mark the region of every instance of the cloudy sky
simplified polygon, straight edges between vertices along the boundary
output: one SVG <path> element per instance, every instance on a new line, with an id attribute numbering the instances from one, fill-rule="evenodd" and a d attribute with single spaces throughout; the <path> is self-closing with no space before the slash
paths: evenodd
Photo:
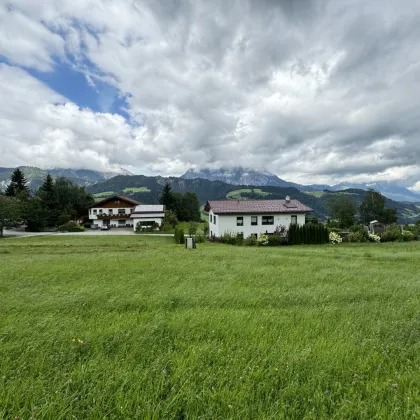
<path id="1" fill-rule="evenodd" d="M 342 181 L 394 180 L 420 190 L 420 4 L 414 0 L 203 0 L 0 0 L 0 166 L 30 165 L 44 167 L 67 167 L 106 170 L 119 166 L 144 174 L 181 175 L 188 168 L 243 166 L 271 171 L 288 180 L 303 183 L 334 183 Z"/>

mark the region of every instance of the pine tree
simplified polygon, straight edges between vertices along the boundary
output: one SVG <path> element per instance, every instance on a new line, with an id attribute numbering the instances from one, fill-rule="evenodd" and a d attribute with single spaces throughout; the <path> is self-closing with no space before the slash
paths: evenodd
<path id="1" fill-rule="evenodd" d="M 42 200 L 42 206 L 45 211 L 46 215 L 46 225 L 49 227 L 53 227 L 57 225 L 58 221 L 59 208 L 59 204 L 55 192 L 55 188 L 53 179 L 51 175 L 48 173 L 43 183 L 40 187 L 37 194 Z"/>
<path id="2" fill-rule="evenodd" d="M 29 190 L 27 186 L 27 181 L 22 171 L 18 168 L 16 168 L 13 172 L 11 176 L 11 181 L 7 188 L 5 192 L 5 195 L 11 197 L 15 197 L 19 195 L 19 194 L 23 192 L 29 194 Z"/>
<path id="3" fill-rule="evenodd" d="M 174 210 L 174 199 L 171 187 L 168 182 L 166 183 L 159 199 L 159 203 L 166 206 L 166 210 Z"/>

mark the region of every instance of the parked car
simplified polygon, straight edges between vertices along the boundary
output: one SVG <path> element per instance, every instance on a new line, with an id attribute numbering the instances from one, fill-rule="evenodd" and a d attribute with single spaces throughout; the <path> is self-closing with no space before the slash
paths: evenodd
<path id="1" fill-rule="evenodd" d="M 102 225 L 100 229 L 103 230 L 109 230 L 111 228 L 110 225 Z"/>

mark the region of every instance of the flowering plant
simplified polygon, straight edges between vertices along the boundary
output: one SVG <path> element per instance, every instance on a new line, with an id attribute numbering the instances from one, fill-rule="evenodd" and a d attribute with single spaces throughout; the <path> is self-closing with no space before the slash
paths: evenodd
<path id="1" fill-rule="evenodd" d="M 329 235 L 329 239 L 330 243 L 335 244 L 343 243 L 342 242 L 342 237 L 335 232 L 330 232 Z"/>
<path id="2" fill-rule="evenodd" d="M 369 241 L 372 242 L 380 242 L 381 240 L 380 236 L 379 236 L 375 234 L 369 233 Z"/>
<path id="3" fill-rule="evenodd" d="M 260 234 L 258 240 L 258 245 L 262 245 L 263 246 L 268 245 L 269 241 L 268 243 L 268 236 L 265 234 Z"/>

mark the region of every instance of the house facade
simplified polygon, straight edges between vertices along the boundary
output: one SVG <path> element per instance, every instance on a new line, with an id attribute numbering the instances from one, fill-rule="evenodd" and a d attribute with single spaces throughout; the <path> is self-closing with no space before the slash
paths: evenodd
<path id="1" fill-rule="evenodd" d="M 140 203 L 127 197 L 118 195 L 114 195 L 96 203 L 89 208 L 89 219 L 93 225 L 99 228 L 104 225 L 108 225 L 112 227 L 133 227 L 133 220 L 131 216 L 135 209 Z"/>
<path id="2" fill-rule="evenodd" d="M 137 205 L 131 215 L 132 225 L 135 231 L 138 224 L 145 229 L 151 226 L 155 223 L 160 226 L 162 224 L 165 214 L 165 205 Z"/>
<path id="3" fill-rule="evenodd" d="M 245 239 L 254 234 L 257 238 L 262 234 L 273 234 L 278 226 L 286 226 L 287 228 L 292 224 L 305 225 L 305 216 L 313 210 L 297 200 L 291 200 L 289 196 L 284 200 L 220 200 L 208 201 L 205 207 L 205 211 L 209 212 L 209 237 L 219 237 L 226 233 L 242 233 Z"/>

